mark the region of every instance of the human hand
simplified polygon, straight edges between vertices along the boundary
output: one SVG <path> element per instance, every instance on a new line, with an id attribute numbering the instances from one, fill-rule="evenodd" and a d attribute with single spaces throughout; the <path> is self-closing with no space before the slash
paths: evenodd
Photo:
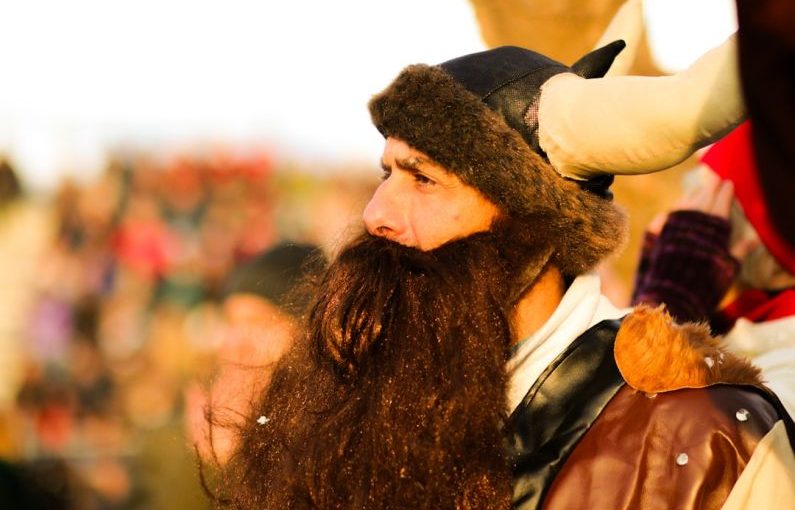
<path id="1" fill-rule="evenodd" d="M 717 175 L 703 167 L 699 167 L 687 177 L 693 184 L 692 189 L 677 200 L 669 212 L 657 213 L 646 228 L 647 232 L 655 237 L 659 236 L 671 212 L 678 211 L 697 211 L 724 219 L 728 219 L 732 200 L 734 196 L 733 182 L 720 179 Z"/>
<path id="2" fill-rule="evenodd" d="M 674 206 L 673 210 L 688 211 L 697 211 L 723 219 L 728 220 L 731 204 L 734 197 L 734 191 L 733 182 L 726 180 L 721 180 L 713 171 L 703 171 L 698 174 L 699 184 L 692 192 L 682 197 Z M 729 249 L 730 254 L 740 262 L 761 243 L 756 235 L 746 236 L 734 242 Z M 652 223 L 658 222 L 658 230 L 654 233 L 659 234 L 667 218 L 666 214 L 661 222 L 657 216 Z"/>
<path id="3" fill-rule="evenodd" d="M 666 212 L 656 214 L 648 225 L 646 229 L 647 233 L 651 235 L 656 239 L 660 234 L 668 218 L 668 213 Z"/>
<path id="4" fill-rule="evenodd" d="M 674 206 L 673 210 L 689 210 L 698 211 L 725 219 L 728 219 L 731 203 L 734 196 L 733 182 L 726 180 L 721 180 L 718 176 L 711 172 L 702 172 L 700 176 L 700 185 L 691 192 L 683 196 Z"/>

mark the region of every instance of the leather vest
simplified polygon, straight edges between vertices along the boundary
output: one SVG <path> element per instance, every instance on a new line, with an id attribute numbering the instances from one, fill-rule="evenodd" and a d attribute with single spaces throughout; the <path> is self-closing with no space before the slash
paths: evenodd
<path id="1" fill-rule="evenodd" d="M 541 375 L 506 422 L 507 446 L 514 462 L 513 483 L 513 507 L 521 510 L 540 509 L 550 488 L 571 454 L 603 411 L 625 384 L 614 359 L 614 343 L 621 321 L 602 321 L 588 330 L 570 344 L 567 348 Z M 762 396 L 776 416 L 784 421 L 791 443 L 795 448 L 795 424 L 777 397 L 766 388 L 753 385 L 734 385 Z"/>
<path id="2" fill-rule="evenodd" d="M 514 460 L 513 491 L 513 508 L 524 510 L 538 508 L 555 477 L 578 442 L 624 383 L 614 360 L 613 348 L 620 321 L 610 320 L 600 322 L 582 334 L 544 371 L 509 418 L 506 425 L 509 452 Z"/>

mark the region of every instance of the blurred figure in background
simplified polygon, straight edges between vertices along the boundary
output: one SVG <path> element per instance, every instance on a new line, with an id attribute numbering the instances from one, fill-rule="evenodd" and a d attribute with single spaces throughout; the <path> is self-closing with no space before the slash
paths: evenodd
<path id="1" fill-rule="evenodd" d="M 20 449 L 15 437 L 15 429 L 17 425 L 12 417 L 17 391 L 24 376 L 23 362 L 25 353 L 24 338 L 28 323 L 28 317 L 36 295 L 36 280 L 40 266 L 40 258 L 48 247 L 54 228 L 53 219 L 46 206 L 26 193 L 24 185 L 11 161 L 0 153 L 0 311 L 0 401 L 0 455 L 15 455 Z"/>
<path id="2" fill-rule="evenodd" d="M 24 347 L 23 338 L 29 310 L 35 295 L 35 277 L 38 257 L 48 244 L 52 226 L 51 218 L 45 209 L 27 194 L 16 170 L 9 160 L 0 154 L 0 269 L 0 370 L 0 508 L 66 509 L 70 489 L 65 476 L 59 478 L 55 470 L 50 473 L 50 480 L 58 480 L 54 483 L 38 483 L 39 475 L 44 473 L 34 463 L 18 460 L 19 454 L 23 447 L 19 444 L 17 432 L 20 426 L 15 407 L 17 392 L 24 377 Z M 65 475 L 69 472 L 64 469 L 60 472 Z"/>
<path id="3" fill-rule="evenodd" d="M 291 346 L 296 318 L 300 316 L 311 297 L 311 280 L 318 276 L 325 266 L 323 252 L 314 245 L 283 242 L 233 269 L 227 278 L 222 304 L 223 317 L 226 325 L 217 357 L 218 370 L 209 389 L 205 391 L 196 385 L 189 388 L 186 395 L 188 438 L 195 446 L 202 458 L 223 464 L 232 452 L 237 427 L 250 412 L 253 398 L 261 393 L 269 380 L 271 367 Z"/>
<path id="4" fill-rule="evenodd" d="M 300 164 L 280 162 L 263 146 L 235 146 L 176 153 L 168 151 L 128 151 L 112 153 L 106 171 L 92 179 L 66 179 L 49 195 L 28 193 L 12 161 L 0 155 L 0 442 L 0 457 L 12 464 L 60 464 L 78 480 L 90 500 L 107 508 L 200 508 L 203 495 L 196 479 L 194 451 L 185 448 L 184 390 L 216 348 L 203 342 L 221 322 L 220 301 L 229 269 L 251 259 L 287 237 L 323 245 L 336 233 L 332 228 L 362 190 L 378 181 L 371 176 L 342 176 L 333 191 L 324 184 L 332 170 L 315 161 L 311 170 Z M 61 485 L 54 469 L 35 477 L 40 491 Z M 234 362 L 240 364 L 243 353 L 225 352 Z M 16 508 L 3 501 L 0 508 Z"/>
<path id="5" fill-rule="evenodd" d="M 317 203 L 327 203 L 324 179 L 294 166 L 277 169 L 272 156 L 259 148 L 248 152 L 222 151 L 204 154 L 115 153 L 104 173 L 89 181 L 64 180 L 50 200 L 37 200 L 26 194 L 10 163 L 0 166 L 0 252 L 0 303 L 4 312 L 0 317 L 0 452 L 11 465 L 24 465 L 39 490 L 64 495 L 64 502 L 82 508 L 201 508 L 206 502 L 196 478 L 194 451 L 185 448 L 185 387 L 215 364 L 224 331 L 221 303 L 235 284 L 227 280 L 231 269 L 252 260 L 287 237 L 325 246 L 333 233 L 315 223 L 350 207 L 359 191 L 349 193 L 322 214 L 314 214 Z M 222 355 L 240 367 L 251 362 L 242 344 L 224 346 Z M 364 190 L 374 179 L 341 179 L 340 189 Z M 242 306 L 230 302 L 229 311 L 247 309 L 256 317 L 261 310 L 249 302 Z M 221 403 L 217 421 L 228 419 Z M 250 335 L 259 327 L 251 318 Z"/>
<path id="6" fill-rule="evenodd" d="M 18 176 L 8 160 L 0 156 L 0 207 L 4 207 L 22 196 L 22 188 Z"/>
<path id="7" fill-rule="evenodd" d="M 753 362 L 761 368 L 768 384 L 781 399 L 791 414 L 795 414 L 795 245 L 782 234 L 775 224 L 771 205 L 761 193 L 758 169 L 753 157 L 750 123 L 746 122 L 710 148 L 702 158 L 702 164 L 691 177 L 695 189 L 685 196 L 676 209 L 653 224 L 646 235 L 633 298 L 634 303 L 665 304 L 670 313 L 680 322 L 695 321 L 709 322 L 714 333 L 723 335 L 730 348 L 752 358 Z M 795 187 L 795 179 L 791 179 L 788 188 L 791 193 Z"/>

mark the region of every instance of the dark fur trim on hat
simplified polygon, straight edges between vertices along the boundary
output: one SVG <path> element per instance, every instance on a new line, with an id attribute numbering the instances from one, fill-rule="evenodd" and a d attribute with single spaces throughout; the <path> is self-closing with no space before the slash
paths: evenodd
<path id="1" fill-rule="evenodd" d="M 624 215 L 611 202 L 584 191 L 574 182 L 563 178 L 524 142 L 520 134 L 509 127 L 499 115 L 440 68 L 414 64 L 406 68 L 387 89 L 373 98 L 369 105 L 373 122 L 384 136 L 398 138 L 424 153 L 478 190 L 506 213 L 518 219 L 528 219 L 528 228 L 544 229 L 543 237 L 549 239 L 557 251 L 551 260 L 567 275 L 575 276 L 592 268 L 600 261 L 623 244 L 626 228 Z"/>

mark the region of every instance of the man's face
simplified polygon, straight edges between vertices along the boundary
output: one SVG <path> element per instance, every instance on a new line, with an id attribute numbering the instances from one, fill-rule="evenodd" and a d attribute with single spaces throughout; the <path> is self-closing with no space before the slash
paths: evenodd
<path id="1" fill-rule="evenodd" d="M 426 251 L 436 248 L 452 240 L 466 237 L 474 233 L 487 231 L 498 214 L 498 208 L 474 188 L 463 183 L 459 178 L 431 160 L 428 156 L 398 139 L 390 137 L 386 141 L 382 159 L 384 178 L 364 211 L 363 218 L 368 232 L 406 246 Z"/>

